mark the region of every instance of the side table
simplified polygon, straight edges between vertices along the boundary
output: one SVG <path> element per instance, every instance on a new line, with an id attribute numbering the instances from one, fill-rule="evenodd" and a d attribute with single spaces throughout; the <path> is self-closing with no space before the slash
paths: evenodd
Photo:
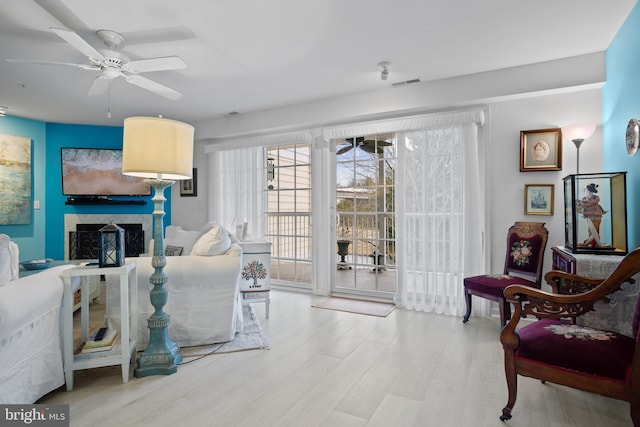
<path id="1" fill-rule="evenodd" d="M 242 261 L 242 266 L 240 282 L 240 290 L 242 297 L 243 304 L 255 302 L 265 302 L 265 306 L 266 318 L 269 318 L 269 313 L 270 297 L 269 298 L 270 287 L 271 242 L 265 241 L 240 241 L 239 244 L 243 250 Z"/>
<path id="2" fill-rule="evenodd" d="M 596 303 L 593 310 L 578 318 L 578 324 L 585 324 L 593 327 L 615 331 L 633 337 L 632 321 L 640 291 L 640 273 L 632 277 L 633 282 L 623 284 L 619 290 L 610 295 L 607 303 L 601 301 Z M 616 255 L 584 254 L 575 254 L 570 252 L 562 246 L 552 246 L 553 269 L 559 270 L 588 278 L 603 279 L 609 276 L 618 266 L 624 256 Z"/>
<path id="3" fill-rule="evenodd" d="M 64 288 L 62 310 L 63 359 L 66 387 L 68 391 L 73 390 L 74 371 L 79 370 L 121 364 L 123 383 L 127 383 L 129 378 L 130 362 L 136 351 L 138 324 L 137 307 L 137 286 L 136 263 L 133 261 L 119 267 L 100 268 L 96 265 L 92 266 L 82 265 L 63 271 Z M 75 356 L 73 346 L 73 316 L 74 294 L 79 286 L 81 290 L 81 341 L 86 342 L 88 338 L 89 318 L 89 293 L 90 277 L 101 275 L 119 275 L 120 292 L 121 326 L 119 331 L 120 337 L 120 347 L 118 352 L 101 355 L 99 352 L 89 355 Z M 72 281 L 73 277 L 81 277 L 79 285 Z"/>

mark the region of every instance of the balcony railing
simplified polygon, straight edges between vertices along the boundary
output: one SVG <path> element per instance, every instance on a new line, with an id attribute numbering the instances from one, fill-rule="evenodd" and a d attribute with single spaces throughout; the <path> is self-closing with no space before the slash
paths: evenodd
<path id="1" fill-rule="evenodd" d="M 342 214 L 338 216 L 337 231 L 337 239 L 350 241 L 347 257 L 350 263 L 367 265 L 376 264 L 383 264 L 390 267 L 395 266 L 395 223 L 393 214 L 363 214 L 359 213 L 355 216 Z M 311 226 L 311 215 L 308 211 L 304 213 L 268 213 L 268 222 L 267 237 L 272 243 L 272 260 L 295 260 L 311 262 L 312 243 Z"/>

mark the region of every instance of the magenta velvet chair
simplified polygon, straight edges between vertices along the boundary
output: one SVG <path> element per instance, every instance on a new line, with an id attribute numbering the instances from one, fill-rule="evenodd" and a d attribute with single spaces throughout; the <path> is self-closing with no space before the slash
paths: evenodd
<path id="1" fill-rule="evenodd" d="M 463 318 L 464 323 L 468 322 L 472 308 L 472 295 L 498 302 L 500 314 L 500 324 L 502 328 L 511 317 L 511 310 L 510 303 L 505 300 L 503 292 L 506 287 L 516 284 L 532 286 L 539 289 L 541 284 L 544 255 L 548 237 L 548 232 L 543 222 L 517 222 L 508 229 L 504 269 L 502 274 L 492 274 L 469 277 L 464 279 L 464 290 L 467 310 Z"/>
<path id="2" fill-rule="evenodd" d="M 545 279 L 552 287 L 552 292 L 545 292 L 529 287 L 516 285 L 508 287 L 504 292 L 507 300 L 515 306 L 514 316 L 502 330 L 500 339 L 503 346 L 506 379 L 508 388 L 508 401 L 500 417 L 503 421 L 509 419 L 516 400 L 518 375 L 534 378 L 630 402 L 631 417 L 635 426 L 640 427 L 640 349 L 639 340 L 640 302 L 639 298 L 631 323 L 632 336 L 627 336 L 615 331 L 593 328 L 586 325 L 576 325 L 578 317 L 598 309 L 593 306 L 598 300 L 608 304 L 611 295 L 626 283 L 635 283 L 633 276 L 640 272 L 640 248 L 628 254 L 609 277 L 603 280 L 590 279 L 558 271 L 551 271 L 545 275 Z M 529 316 L 541 319 L 517 329 L 520 319 Z"/>

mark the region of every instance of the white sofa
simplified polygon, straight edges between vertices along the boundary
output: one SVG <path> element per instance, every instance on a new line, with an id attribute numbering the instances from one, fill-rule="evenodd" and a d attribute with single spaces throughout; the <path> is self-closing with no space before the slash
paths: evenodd
<path id="1" fill-rule="evenodd" d="M 12 271 L 11 276 L 0 277 L 0 404 L 31 404 L 47 393 L 60 387 L 65 383 L 61 351 L 60 314 L 62 303 L 63 288 L 62 271 L 73 266 L 69 265 L 56 266 L 22 278 L 18 278 L 17 258 L 18 254 L 17 246 L 7 245 L 8 236 L 0 234 L 0 271 Z M 7 269 L 7 262 L 12 265 Z"/>
<path id="2" fill-rule="evenodd" d="M 181 247 L 182 256 L 166 256 L 166 265 L 164 271 L 168 279 L 165 285 L 168 292 L 168 300 L 163 309 L 170 316 L 169 335 L 173 341 L 181 347 L 194 346 L 231 341 L 243 325 L 242 307 L 239 286 L 242 256 L 242 250 L 233 237 L 220 227 L 214 228 L 209 224 L 200 230 L 187 231 L 175 226 L 167 227 L 165 245 L 171 251 Z M 149 291 L 154 287 L 148 281 L 154 270 L 151 264 L 151 257 L 126 258 L 137 262 L 138 300 L 138 350 L 144 349 L 148 344 L 149 330 L 146 321 L 155 310 L 151 304 Z M 119 288 L 111 281 L 116 279 L 107 277 L 107 315 L 113 327 L 119 327 Z"/>

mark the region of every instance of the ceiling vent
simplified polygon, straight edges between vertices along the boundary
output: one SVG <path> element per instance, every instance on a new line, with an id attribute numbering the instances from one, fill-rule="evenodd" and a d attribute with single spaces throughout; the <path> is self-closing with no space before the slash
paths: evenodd
<path id="1" fill-rule="evenodd" d="M 392 83 L 392 86 L 395 87 L 401 86 L 418 83 L 420 82 L 420 78 L 416 78 L 414 79 L 407 80 L 405 81 Z"/>

